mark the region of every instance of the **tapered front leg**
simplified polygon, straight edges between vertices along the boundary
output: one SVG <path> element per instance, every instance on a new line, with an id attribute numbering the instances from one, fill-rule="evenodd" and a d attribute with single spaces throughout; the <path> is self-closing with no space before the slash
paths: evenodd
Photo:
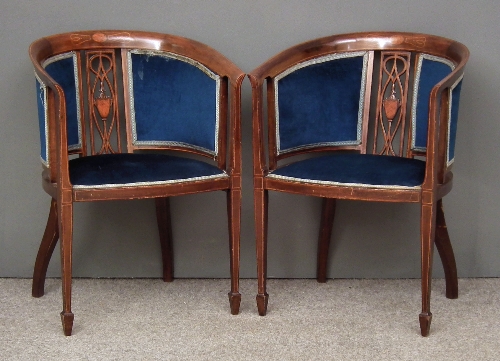
<path id="1" fill-rule="evenodd" d="M 421 252 L 422 294 L 422 311 L 419 316 L 420 327 L 422 336 L 428 336 L 432 319 L 432 314 L 430 310 L 431 285 L 432 277 L 432 270 L 433 254 L 435 234 L 436 214 L 436 203 L 425 204 L 424 202 L 421 207 Z"/>
<path id="2" fill-rule="evenodd" d="M 162 255 L 163 271 L 163 280 L 166 282 L 172 282 L 174 277 L 173 266 L 173 252 L 172 229 L 171 223 L 170 202 L 170 198 L 164 197 L 166 198 L 156 198 L 155 200 L 157 220 Z"/>
<path id="3" fill-rule="evenodd" d="M 268 300 L 269 296 L 266 291 L 267 269 L 267 239 L 268 217 L 268 191 L 263 189 L 256 189 L 254 194 L 255 212 L 256 241 L 257 263 L 258 293 L 256 298 L 259 315 L 264 316 L 267 311 Z"/>
<path id="4" fill-rule="evenodd" d="M 230 304 L 231 314 L 238 315 L 241 301 L 241 295 L 239 292 L 239 279 L 240 257 L 240 239 L 241 217 L 241 191 L 238 189 L 232 189 L 227 191 L 227 202 L 228 222 L 229 234 L 230 256 L 231 288 L 231 290 L 228 295 Z"/>
<path id="5" fill-rule="evenodd" d="M 321 283 L 325 283 L 327 278 L 327 274 L 328 258 L 334 219 L 336 206 L 336 200 L 329 198 L 323 198 L 321 220 L 318 241 L 317 271 L 317 281 Z"/>
<path id="6" fill-rule="evenodd" d="M 59 225 L 61 256 L 62 278 L 63 311 L 61 313 L 61 317 L 64 333 L 66 336 L 70 336 L 72 332 L 73 322 L 74 316 L 71 310 L 72 275 L 72 250 L 73 216 L 73 203 L 68 203 L 66 204 L 59 204 Z"/>
<path id="7" fill-rule="evenodd" d="M 446 282 L 446 297 L 452 299 L 458 298 L 458 280 L 456 263 L 453 250 L 447 229 L 444 214 L 442 199 L 437 202 L 436 230 L 435 243 L 443 265 Z"/>
<path id="8" fill-rule="evenodd" d="M 32 286 L 32 297 L 40 297 L 44 295 L 44 287 L 46 276 L 48 266 L 51 258 L 59 237 L 59 228 L 57 210 L 57 204 L 55 199 L 52 199 L 51 202 L 49 214 L 46 226 L 38 252 L 34 268 Z"/>

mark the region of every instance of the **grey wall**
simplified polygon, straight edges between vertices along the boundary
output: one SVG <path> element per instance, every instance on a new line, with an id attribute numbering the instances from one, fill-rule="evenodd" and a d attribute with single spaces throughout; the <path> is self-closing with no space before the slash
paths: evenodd
<path id="1" fill-rule="evenodd" d="M 500 226 L 499 213 L 500 206 L 498 149 L 500 102 L 498 89 L 500 85 L 500 6 L 497 0 L 424 0 L 416 1 L 394 0 L 324 0 L 310 1 L 230 0 L 208 1 L 199 0 L 145 1 L 127 0 L 85 1 L 51 0 L 5 0 L 0 2 L 0 193 L 0 277 L 30 277 L 36 253 L 45 224 L 50 200 L 41 187 L 34 77 L 27 52 L 30 42 L 42 36 L 69 31 L 89 29 L 132 29 L 165 32 L 192 38 L 210 45 L 231 59 L 247 73 L 276 53 L 299 42 L 336 33 L 359 31 L 392 30 L 430 33 L 459 40 L 470 48 L 471 54 L 462 93 L 456 154 L 454 190 L 444 199 L 449 230 L 455 249 L 460 277 L 500 276 L 499 243 Z M 419 277 L 419 206 L 352 202 L 340 202 L 335 226 L 330 277 Z M 75 211 L 74 248 L 74 275 L 89 277 L 160 277 L 161 265 L 153 202 L 149 201 L 78 204 Z M 176 273 L 177 277 L 228 277 L 227 228 L 225 214 L 225 197 L 223 192 L 176 198 L 172 201 L 175 243 Z M 320 202 L 316 199 L 284 194 L 272 194 L 270 198 L 269 277 L 313 277 Z M 244 185 L 241 268 L 242 277 L 255 277 L 251 167 L 250 86 L 245 80 L 243 96 Z M 49 268 L 49 276 L 59 275 L 59 260 L 57 252 Z M 435 276 L 443 276 L 440 264 L 435 261 Z"/>

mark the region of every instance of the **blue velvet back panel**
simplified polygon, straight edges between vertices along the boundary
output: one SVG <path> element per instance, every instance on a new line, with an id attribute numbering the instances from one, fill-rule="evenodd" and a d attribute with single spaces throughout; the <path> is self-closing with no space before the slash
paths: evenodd
<path id="1" fill-rule="evenodd" d="M 217 155 L 218 120 L 219 76 L 215 75 L 202 65 L 190 59 L 168 53 L 147 53 L 137 50 L 129 52 L 129 77 L 131 81 L 130 92 L 131 121 L 133 132 L 133 141 L 135 146 L 147 145 L 173 145 L 197 149 L 212 154 Z"/>
<path id="2" fill-rule="evenodd" d="M 48 59 L 44 66 L 47 72 L 62 88 L 65 95 L 66 107 L 67 127 L 68 149 L 73 150 L 82 148 L 81 139 L 80 108 L 80 102 L 78 84 L 78 74 L 75 67 L 76 57 L 74 53 L 67 53 Z"/>
<path id="3" fill-rule="evenodd" d="M 461 79 L 451 91 L 451 107 L 449 121 L 449 131 L 447 161 L 448 165 L 453 162 L 455 154 L 455 146 L 457 127 L 458 120 L 459 102 L 462 84 L 462 80 Z"/>
<path id="4" fill-rule="evenodd" d="M 358 145 L 361 140 L 361 125 L 366 71 L 368 55 L 366 52 L 357 52 L 331 55 L 301 63 L 279 75 L 275 79 L 276 114 L 277 130 L 277 145 L 278 153 L 325 145 Z"/>
<path id="5" fill-rule="evenodd" d="M 47 59 L 44 64 L 44 67 L 47 72 L 62 88 L 65 94 L 66 106 L 68 147 L 71 151 L 82 147 L 81 140 L 80 111 L 79 106 L 80 100 L 77 86 L 78 80 L 78 75 L 75 69 L 75 63 L 76 61 L 74 53 L 66 53 Z M 36 82 L 37 100 L 38 116 L 40 131 L 41 157 L 42 161 L 49 166 L 49 156 L 47 144 L 48 142 L 48 131 L 47 127 L 48 123 L 46 86 L 37 77 Z"/>
<path id="6" fill-rule="evenodd" d="M 42 84 L 37 77 L 36 82 L 37 105 L 38 113 L 38 117 L 40 133 L 40 144 L 41 148 L 40 155 L 43 162 L 48 166 L 48 160 L 47 135 L 47 131 L 48 131 L 46 122 L 47 118 L 46 109 L 46 88 Z"/>
<path id="7" fill-rule="evenodd" d="M 453 64 L 445 59 L 423 54 L 420 57 L 416 73 L 414 97 L 412 107 L 412 149 L 422 151 L 426 151 L 428 128 L 429 102 L 430 93 L 433 87 L 453 71 Z"/>

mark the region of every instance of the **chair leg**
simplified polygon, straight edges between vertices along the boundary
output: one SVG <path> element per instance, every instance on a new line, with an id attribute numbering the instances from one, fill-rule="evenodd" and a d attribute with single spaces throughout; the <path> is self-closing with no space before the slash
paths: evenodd
<path id="1" fill-rule="evenodd" d="M 171 221 L 170 202 L 169 198 L 155 198 L 157 221 L 162 254 L 163 272 L 163 280 L 166 282 L 173 282 L 173 253 L 172 230 Z"/>
<path id="2" fill-rule="evenodd" d="M 452 299 L 458 298 L 458 281 L 456 264 L 453 250 L 448 233 L 444 215 L 442 200 L 439 200 L 437 204 L 436 229 L 435 244 L 442 262 L 444 270 L 446 282 L 446 297 Z"/>
<path id="3" fill-rule="evenodd" d="M 241 301 L 241 295 L 239 292 L 239 278 L 240 256 L 240 238 L 241 216 L 241 190 L 237 189 L 232 189 L 227 191 L 227 204 L 228 222 L 230 255 L 231 290 L 228 294 L 231 312 L 232 315 L 238 315 Z"/>
<path id="4" fill-rule="evenodd" d="M 329 250 L 332 232 L 336 206 L 336 199 L 328 198 L 323 198 L 321 220 L 318 241 L 317 271 L 317 281 L 321 283 L 325 283 L 327 278 L 327 270 Z"/>
<path id="5" fill-rule="evenodd" d="M 67 336 L 71 336 L 74 317 L 74 315 L 71 311 L 71 299 L 72 277 L 72 259 L 73 207 L 73 203 L 68 203 L 66 204 L 59 204 L 59 227 L 61 255 L 62 279 L 63 310 L 61 313 L 61 317 L 64 333 Z"/>
<path id="6" fill-rule="evenodd" d="M 34 268 L 32 286 L 32 297 L 42 297 L 44 294 L 44 287 L 46 276 L 48 266 L 51 258 L 59 237 L 57 206 L 56 200 L 52 199 L 51 202 L 49 214 L 45 230 L 38 252 Z"/>
<path id="7" fill-rule="evenodd" d="M 432 278 L 432 268 L 436 219 L 436 203 L 429 203 L 421 205 L 421 252 L 422 294 L 422 311 L 419 316 L 420 327 L 422 336 L 428 336 L 432 319 L 432 314 L 430 310 L 431 284 Z"/>
<path id="8" fill-rule="evenodd" d="M 268 217 L 268 191 L 263 189 L 256 189 L 254 193 L 255 218 L 256 236 L 257 267 L 258 289 L 258 293 L 256 298 L 259 315 L 263 316 L 266 314 L 267 310 L 269 296 L 266 291 L 267 267 L 267 239 Z"/>

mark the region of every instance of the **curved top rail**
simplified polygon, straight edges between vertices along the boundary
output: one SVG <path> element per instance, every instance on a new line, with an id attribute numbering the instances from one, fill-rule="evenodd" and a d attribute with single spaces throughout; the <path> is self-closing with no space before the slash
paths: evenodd
<path id="1" fill-rule="evenodd" d="M 235 81 L 244 74 L 236 65 L 216 50 L 200 42 L 179 36 L 152 32 L 120 30 L 86 30 L 53 35 L 41 38 L 35 41 L 30 45 L 29 52 L 33 64 L 37 67 L 46 59 L 55 55 L 71 51 L 109 49 L 136 49 L 169 52 L 197 60 L 212 70 Z"/>
<path id="2" fill-rule="evenodd" d="M 344 34 L 329 36 L 308 41 L 294 46 L 279 53 L 248 74 L 252 82 L 259 82 L 268 77 L 273 77 L 290 67 L 296 64 L 309 59 L 324 55 L 341 52 L 380 50 L 411 51 L 426 53 L 447 58 L 455 64 L 457 72 L 467 63 L 469 52 L 466 46 L 456 41 L 442 37 L 426 34 L 402 32 L 361 32 L 357 33 Z"/>

